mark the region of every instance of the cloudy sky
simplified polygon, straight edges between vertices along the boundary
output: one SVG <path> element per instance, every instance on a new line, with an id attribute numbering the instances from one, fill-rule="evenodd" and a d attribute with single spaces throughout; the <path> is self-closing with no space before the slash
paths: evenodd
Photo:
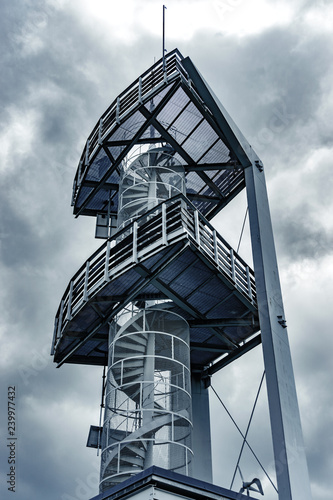
<path id="1" fill-rule="evenodd" d="M 69 279 L 99 244 L 94 238 L 94 220 L 73 217 L 70 205 L 72 182 L 85 140 L 98 119 L 114 98 L 161 55 L 162 3 L 158 0 L 84 0 L 0 0 L 0 101 L 0 241 L 1 437 L 1 498 L 45 500 L 85 500 L 97 494 L 98 456 L 84 445 L 90 424 L 98 425 L 102 369 L 66 365 L 57 371 L 49 354 L 55 313 Z M 332 3 L 328 0 L 167 0 L 166 46 L 169 51 L 176 47 L 186 56 L 190 56 L 261 158 L 265 167 L 308 462 L 314 500 L 332 499 L 333 439 L 332 314 L 333 248 L 333 65 Z M 263 369 L 259 348 L 213 377 L 213 385 L 243 430 L 245 429 Z M 212 392 L 211 403 L 215 483 L 229 488 L 242 440 Z M 274 480 L 265 390 L 261 392 L 249 440 Z M 17 472 L 15 496 L 7 490 L 7 386 L 15 386 L 17 417 Z M 236 248 L 246 207 L 244 196 L 236 207 L 213 221 L 224 237 Z M 240 465 L 245 479 L 262 478 L 266 500 L 275 500 L 276 495 L 247 450 Z M 239 251 L 246 259 L 251 260 L 247 226 Z M 238 476 L 235 489 L 241 487 Z"/>

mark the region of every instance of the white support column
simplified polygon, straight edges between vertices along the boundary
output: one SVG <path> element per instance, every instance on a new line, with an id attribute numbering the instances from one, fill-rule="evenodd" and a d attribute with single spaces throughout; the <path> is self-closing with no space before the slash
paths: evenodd
<path id="1" fill-rule="evenodd" d="M 259 314 L 267 388 L 277 479 L 279 495 L 279 500 L 311 500 L 311 496 L 307 466 L 297 399 L 292 363 L 288 339 L 287 330 L 280 320 L 285 318 L 284 313 L 269 208 L 264 173 L 253 165 L 245 169 L 246 186 L 247 190 L 253 256 Z"/>
<path id="2" fill-rule="evenodd" d="M 192 448 L 193 452 L 192 467 L 192 476 L 197 479 L 212 483 L 212 465 L 211 442 L 210 423 L 209 400 L 208 387 L 206 389 L 200 374 L 196 373 L 192 373 L 191 378 L 192 408 L 193 431 L 192 438 Z"/>

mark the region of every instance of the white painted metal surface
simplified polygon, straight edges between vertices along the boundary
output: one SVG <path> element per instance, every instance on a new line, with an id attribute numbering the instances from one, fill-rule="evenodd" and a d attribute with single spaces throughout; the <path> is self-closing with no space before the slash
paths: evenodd
<path id="1" fill-rule="evenodd" d="M 168 303 L 141 310 L 132 305 L 117 316 L 110 326 L 109 362 L 102 442 L 101 481 L 101 490 L 103 491 L 138 472 L 154 465 L 186 475 L 191 474 L 192 410 L 190 378 L 189 326 L 183 318 L 167 309 Z"/>

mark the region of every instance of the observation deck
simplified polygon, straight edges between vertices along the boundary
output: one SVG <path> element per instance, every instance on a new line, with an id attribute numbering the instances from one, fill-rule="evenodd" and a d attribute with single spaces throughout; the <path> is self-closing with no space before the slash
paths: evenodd
<path id="1" fill-rule="evenodd" d="M 190 324 L 191 369 L 201 371 L 209 365 L 210 374 L 261 342 L 260 335 L 253 336 L 259 329 L 254 273 L 187 198 L 181 194 L 153 208 L 105 242 L 86 262 L 71 279 L 63 296 L 56 315 L 52 352 L 55 361 L 60 365 L 66 362 L 96 365 L 107 365 L 109 323 L 128 303 L 149 300 L 169 300 L 173 302 L 171 310 L 182 315 Z"/>
<path id="2" fill-rule="evenodd" d="M 84 215 L 93 216 L 107 214 L 117 217 L 120 168 L 121 163 L 134 146 L 167 142 L 177 152 L 174 156 L 185 168 L 187 196 L 201 213 L 209 220 L 222 210 L 245 186 L 244 167 L 251 165 L 247 149 L 250 147 L 230 118 L 226 119 L 226 113 L 216 101 L 210 92 L 195 85 L 194 78 L 195 71 L 189 58 L 184 58 L 176 48 L 165 56 L 165 66 L 161 59 L 144 73 L 119 95 L 101 117 L 89 136 L 83 150 L 74 180 L 72 202 L 75 216 Z"/>

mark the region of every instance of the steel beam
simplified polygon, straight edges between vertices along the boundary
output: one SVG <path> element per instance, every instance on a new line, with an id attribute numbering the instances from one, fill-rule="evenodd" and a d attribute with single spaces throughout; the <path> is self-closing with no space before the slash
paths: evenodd
<path id="1" fill-rule="evenodd" d="M 225 137 L 227 145 L 233 152 L 242 166 L 245 167 L 251 164 L 250 157 L 252 153 L 252 148 L 230 116 L 220 102 L 208 84 L 204 79 L 189 57 L 183 59 L 182 63 L 195 87 L 198 93 L 214 117 L 215 122 L 221 131 L 217 134 Z"/>
<path id="2" fill-rule="evenodd" d="M 212 113 L 217 124 L 225 136 L 235 155 L 245 170 L 245 181 L 247 192 L 254 268 L 256 279 L 257 297 L 268 395 L 275 461 L 280 500 L 310 500 L 311 496 L 307 466 L 290 351 L 283 308 L 280 284 L 264 174 L 260 160 L 202 76 L 189 58 L 185 58 L 182 62 L 198 93 Z M 209 215 L 209 217 L 218 212 L 218 205 Z"/>
<path id="3" fill-rule="evenodd" d="M 257 346 L 261 343 L 261 336 L 260 334 L 255 337 L 241 346 L 235 349 L 218 361 L 214 363 L 205 370 L 203 372 L 204 375 L 210 376 L 216 373 L 220 370 L 234 361 Z"/>
<path id="4" fill-rule="evenodd" d="M 247 326 L 251 326 L 256 325 L 259 329 L 259 325 L 258 321 L 252 318 L 216 318 L 214 319 L 206 319 L 202 320 L 198 319 L 192 320 L 188 320 L 189 324 L 191 328 L 214 327 L 230 327 Z"/>
<path id="5" fill-rule="evenodd" d="M 212 462 L 211 445 L 210 424 L 209 401 L 208 387 L 206 387 L 200 373 L 193 373 L 192 370 L 191 379 L 192 409 L 193 432 L 192 439 L 192 448 L 194 455 L 192 461 L 192 474 L 194 478 L 211 483 L 212 483 Z"/>
<path id="6" fill-rule="evenodd" d="M 311 496 L 307 466 L 297 399 L 292 363 L 284 314 L 280 284 L 272 230 L 264 172 L 253 162 L 252 166 L 245 169 L 245 174 L 248 202 L 253 257 L 256 280 L 257 297 L 267 388 L 279 496 L 279 500 L 310 500 Z"/>
<path id="7" fill-rule="evenodd" d="M 164 104 L 163 100 L 155 109 L 153 113 L 148 113 L 148 119 L 140 128 L 124 149 L 115 162 L 112 166 L 112 169 L 107 170 L 107 171 L 99 181 L 98 185 L 95 190 L 91 192 L 83 202 L 81 206 L 75 213 L 76 216 L 78 216 L 83 212 L 85 208 L 91 201 L 98 191 L 104 187 L 104 185 L 112 172 L 118 168 L 122 160 L 136 143 L 136 142 L 150 125 L 156 123 L 155 117 L 157 116 Z M 168 92 L 166 96 L 165 95 L 165 100 L 168 101 L 178 89 L 180 84 L 175 83 Z M 146 108 L 142 105 L 140 109 L 143 114 L 145 114 Z M 192 164 L 193 162 L 192 158 L 191 160 Z"/>

